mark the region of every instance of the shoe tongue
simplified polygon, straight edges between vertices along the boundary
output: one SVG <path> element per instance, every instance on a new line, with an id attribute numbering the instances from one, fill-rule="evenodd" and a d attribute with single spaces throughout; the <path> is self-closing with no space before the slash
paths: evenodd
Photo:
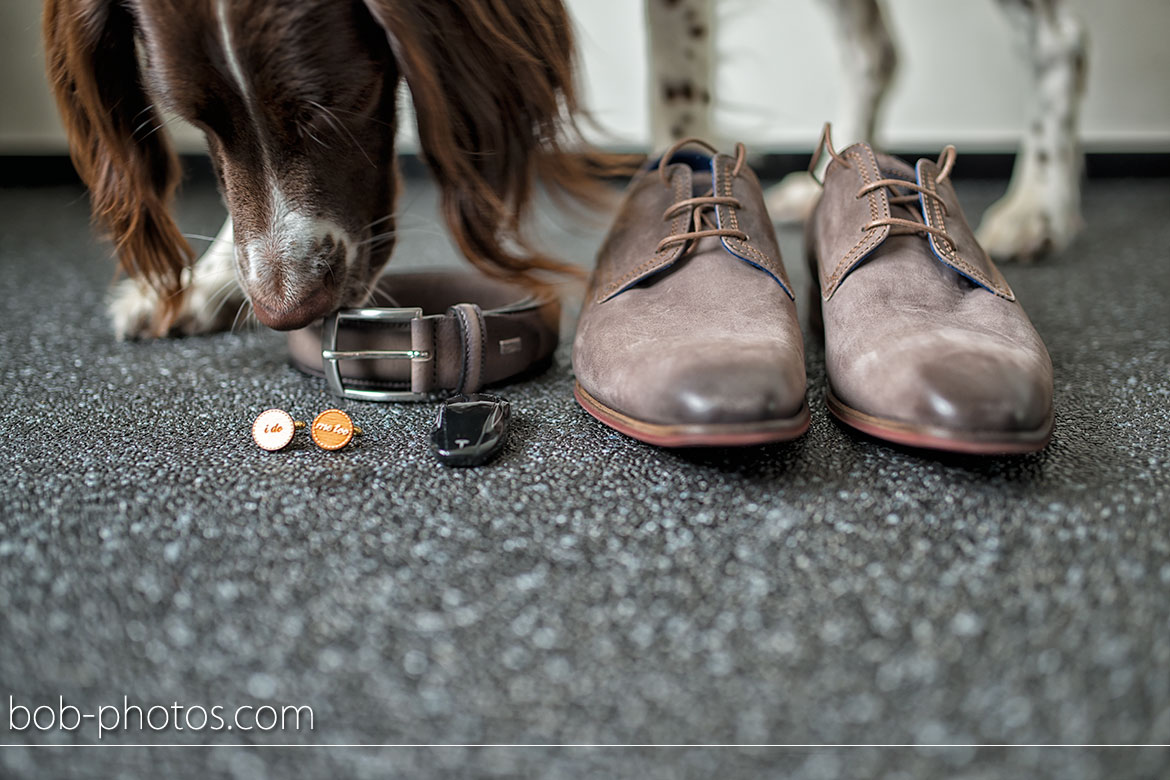
<path id="1" fill-rule="evenodd" d="M 897 157 L 884 153 L 875 151 L 874 156 L 880 171 L 883 177 L 904 179 L 913 182 L 917 181 L 917 176 L 914 167 Z"/>
<path id="2" fill-rule="evenodd" d="M 699 197 L 708 194 L 712 187 L 712 175 L 710 169 L 706 170 L 697 170 L 693 172 L 692 179 L 692 197 Z"/>
<path id="3" fill-rule="evenodd" d="M 875 151 L 874 155 L 882 178 L 903 180 L 912 183 L 917 183 L 917 175 L 914 168 L 899 158 Z M 921 222 L 923 218 L 920 200 L 904 203 L 890 203 L 890 215 L 897 218 L 908 219 Z M 896 188 L 893 194 L 900 195 L 915 195 L 914 191 L 900 188 Z"/>
<path id="4" fill-rule="evenodd" d="M 903 203 L 890 203 L 890 213 L 891 217 L 921 222 L 923 221 L 923 217 L 920 205 L 918 201 Z M 907 191 L 900 191 L 896 194 L 914 194 Z"/>

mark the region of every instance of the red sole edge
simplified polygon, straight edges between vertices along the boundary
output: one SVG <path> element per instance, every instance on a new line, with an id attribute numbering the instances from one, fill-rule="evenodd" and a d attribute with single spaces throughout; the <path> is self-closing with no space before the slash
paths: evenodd
<path id="1" fill-rule="evenodd" d="M 830 412 L 842 423 L 870 436 L 897 444 L 918 448 L 974 455 L 1008 455 L 1025 454 L 1040 451 L 1046 447 L 1051 437 L 1053 422 L 1051 416 L 1041 429 L 1000 439 L 988 438 L 966 438 L 935 429 L 913 426 L 897 421 L 874 417 L 850 408 L 838 400 L 830 390 L 826 395 L 826 404 Z"/>
<path id="2" fill-rule="evenodd" d="M 796 416 L 788 420 L 738 424 L 675 426 L 643 422 L 606 407 L 590 395 L 578 383 L 574 383 L 574 397 L 582 408 L 601 423 L 631 438 L 656 446 L 672 448 L 749 446 L 789 441 L 803 435 L 809 428 L 811 416 L 807 401 Z"/>

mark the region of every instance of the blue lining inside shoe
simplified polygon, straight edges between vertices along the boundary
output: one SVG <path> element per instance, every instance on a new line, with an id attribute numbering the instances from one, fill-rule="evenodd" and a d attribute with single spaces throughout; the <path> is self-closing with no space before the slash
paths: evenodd
<path id="1" fill-rule="evenodd" d="M 692 170 L 701 171 L 712 169 L 713 156 L 709 153 L 687 149 L 676 151 L 670 160 L 670 164 L 682 163 L 688 165 Z M 647 169 L 652 171 L 658 169 L 662 162 L 661 156 L 650 163 Z"/>
<path id="2" fill-rule="evenodd" d="M 716 179 L 715 156 L 709 153 L 688 149 L 684 149 L 676 152 L 671 158 L 669 164 L 686 164 L 695 172 L 710 172 L 712 181 Z M 721 237 L 719 241 L 727 253 L 765 273 L 777 283 L 789 298 L 794 300 L 794 294 L 782 280 L 766 268 L 758 264 L 748 257 L 734 250 L 725 237 Z M 611 296 L 615 296 L 636 285 L 656 276 L 675 264 L 671 264 L 655 273 L 634 281 Z M 662 156 L 647 165 L 648 172 L 656 170 L 662 165 Z M 717 224 L 721 224 L 717 208 L 715 214 Z"/>

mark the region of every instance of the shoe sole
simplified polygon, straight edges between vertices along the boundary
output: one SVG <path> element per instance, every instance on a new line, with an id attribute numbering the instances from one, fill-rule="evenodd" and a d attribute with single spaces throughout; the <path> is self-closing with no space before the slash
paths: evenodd
<path id="1" fill-rule="evenodd" d="M 986 455 L 1007 455 L 1031 453 L 1041 450 L 1049 443 L 1053 426 L 1053 419 L 1051 415 L 1042 427 L 1034 431 L 1009 433 L 1003 432 L 986 433 L 948 430 L 944 428 L 915 425 L 899 421 L 872 416 L 845 405 L 829 390 L 826 396 L 827 408 L 837 419 L 846 425 L 868 435 L 901 445 L 963 454 Z"/>
<path id="2" fill-rule="evenodd" d="M 788 441 L 799 437 L 809 429 L 810 411 L 806 401 L 796 416 L 787 419 L 742 423 L 675 425 L 652 423 L 636 419 L 608 407 L 591 396 L 579 383 L 575 383 L 574 396 L 583 409 L 603 424 L 627 436 L 651 445 L 676 448 L 689 447 L 719 447 L 748 446 Z"/>

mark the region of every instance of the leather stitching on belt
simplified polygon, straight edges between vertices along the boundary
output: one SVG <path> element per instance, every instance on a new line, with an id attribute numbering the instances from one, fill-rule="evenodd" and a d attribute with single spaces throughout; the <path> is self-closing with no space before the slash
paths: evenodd
<path id="1" fill-rule="evenodd" d="M 459 319 L 463 350 L 463 362 L 458 386 L 456 388 L 457 393 L 475 393 L 481 388 L 486 354 L 486 328 L 480 307 L 474 303 L 457 304 L 451 309 Z"/>

